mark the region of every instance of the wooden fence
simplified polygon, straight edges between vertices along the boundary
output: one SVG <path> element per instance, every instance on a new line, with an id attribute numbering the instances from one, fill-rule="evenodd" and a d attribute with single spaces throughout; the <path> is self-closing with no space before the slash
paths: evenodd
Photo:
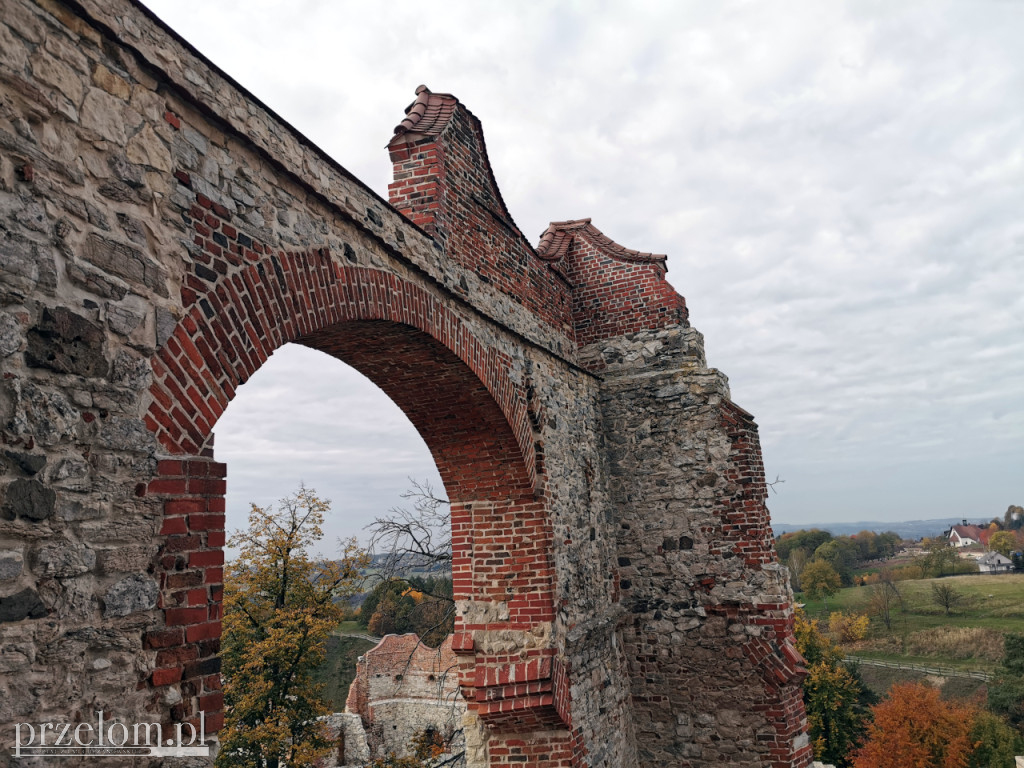
<path id="1" fill-rule="evenodd" d="M 844 662 L 872 666 L 908 670 L 943 677 L 962 677 L 988 681 L 993 677 L 991 673 L 979 670 L 967 670 L 944 667 L 931 667 L 902 662 L 897 662 L 853 656 L 844 656 Z"/>

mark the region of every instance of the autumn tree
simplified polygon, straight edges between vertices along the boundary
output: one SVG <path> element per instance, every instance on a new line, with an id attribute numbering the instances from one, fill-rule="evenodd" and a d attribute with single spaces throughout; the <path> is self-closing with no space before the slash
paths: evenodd
<path id="1" fill-rule="evenodd" d="M 413 598 L 407 594 L 409 588 L 406 582 L 398 580 L 380 579 L 367 595 L 360 610 L 358 621 L 373 634 L 380 636 L 393 633 L 398 634 L 411 631 L 409 617 L 415 604 Z"/>
<path id="2" fill-rule="evenodd" d="M 874 718 L 867 730 L 867 740 L 855 754 L 852 764 L 854 768 L 967 768 L 973 745 L 971 737 L 976 711 L 968 705 L 941 701 L 938 690 L 919 683 L 893 685 L 887 698 L 872 708 Z"/>
<path id="3" fill-rule="evenodd" d="M 841 585 L 840 576 L 831 565 L 823 560 L 814 560 L 805 566 L 801 575 L 801 582 L 804 592 L 812 599 L 822 599 L 827 610 L 827 599 L 836 593 Z"/>
<path id="4" fill-rule="evenodd" d="M 954 588 L 951 584 L 940 582 L 933 582 L 931 585 L 931 598 L 933 603 L 943 608 L 947 617 L 950 613 L 951 609 L 960 604 L 964 599 L 965 595 Z"/>
<path id="5" fill-rule="evenodd" d="M 831 565 L 840 578 L 842 586 L 853 586 L 853 571 L 860 559 L 860 551 L 855 541 L 849 537 L 844 536 L 833 539 L 819 546 L 814 552 L 814 559 L 824 561 Z"/>
<path id="6" fill-rule="evenodd" d="M 818 620 L 809 618 L 806 612 L 800 608 L 796 608 L 794 614 L 794 638 L 797 649 L 803 658 L 808 668 L 819 663 L 834 664 L 840 661 L 842 655 L 838 648 L 821 629 Z"/>
<path id="7" fill-rule="evenodd" d="M 858 642 L 866 637 L 869 627 L 869 617 L 863 614 L 853 613 L 845 613 L 841 611 L 834 611 L 829 616 L 829 632 L 836 641 L 843 644 Z"/>
<path id="8" fill-rule="evenodd" d="M 1017 538 L 1011 531 L 1001 530 L 993 533 L 989 540 L 989 549 L 1009 558 L 1012 552 L 1016 549 L 1017 542 Z"/>
<path id="9" fill-rule="evenodd" d="M 786 532 L 777 538 L 775 547 L 780 560 L 787 561 L 795 549 L 801 549 L 808 554 L 812 553 L 822 544 L 832 539 L 832 534 L 827 531 L 815 529 Z"/>
<path id="10" fill-rule="evenodd" d="M 816 759 L 843 768 L 849 765 L 848 756 L 856 746 L 863 727 L 863 716 L 858 707 L 861 691 L 858 682 L 846 666 L 818 664 L 811 667 L 803 684 L 809 731 Z"/>
<path id="11" fill-rule="evenodd" d="M 312 673 L 324 660 L 326 639 L 341 619 L 341 601 L 355 593 L 368 558 L 358 549 L 354 539 L 344 543 L 340 560 L 317 560 L 309 549 L 323 537 L 321 526 L 330 503 L 304 487 L 272 509 L 251 505 L 248 529 L 235 534 L 227 544 L 241 549 L 237 558 L 227 564 L 225 576 L 222 657 L 226 707 L 225 726 L 221 733 L 221 749 L 216 762 L 217 768 L 273 768 L 308 765 L 333 746 L 318 717 L 330 713 Z"/>
<path id="12" fill-rule="evenodd" d="M 809 735 L 816 759 L 843 768 L 849 765 L 849 756 L 863 734 L 868 706 L 874 697 L 866 691 L 856 670 L 843 663 L 841 650 L 821 631 L 817 620 L 809 619 L 803 611 L 798 609 L 795 614 L 794 633 L 797 649 L 804 658 L 808 669 L 808 674 L 803 683 L 803 696 L 808 723 Z"/>

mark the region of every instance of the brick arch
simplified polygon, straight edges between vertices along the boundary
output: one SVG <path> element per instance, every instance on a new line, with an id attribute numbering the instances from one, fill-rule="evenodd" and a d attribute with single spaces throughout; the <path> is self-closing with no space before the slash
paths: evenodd
<path id="1" fill-rule="evenodd" d="M 202 710 L 209 732 L 223 723 L 219 652 L 225 533 L 225 465 L 214 461 L 209 439 L 217 421 L 237 391 L 279 346 L 292 341 L 322 351 L 350 364 L 380 386 L 408 416 L 432 452 L 451 501 L 454 597 L 484 606 L 484 611 L 457 618 L 461 685 L 471 708 L 494 729 L 517 731 L 568 723 L 568 683 L 550 648 L 536 648 L 524 659 L 475 653 L 473 631 L 500 626 L 525 631 L 554 618 L 552 536 L 543 495 L 535 493 L 536 471 L 524 395 L 512 378 L 511 359 L 481 342 L 458 316 L 421 287 L 389 272 L 337 264 L 327 250 L 270 254 L 242 246 L 233 271 L 223 273 L 197 265 L 182 291 L 185 313 L 152 361 L 154 377 L 146 423 L 170 458 L 158 462 L 158 477 L 139 492 L 162 497 L 165 514 L 159 559 L 165 627 L 145 634 L 145 646 L 158 651 L 151 677 L 154 710 L 165 686 L 180 685 L 183 700 L 171 708 L 171 721 L 195 720 Z M 519 662 L 522 686 L 497 672 Z"/>
<path id="2" fill-rule="evenodd" d="M 492 472 L 505 479 L 495 486 L 532 487 L 537 475 L 524 393 L 512 382 L 510 359 L 479 341 L 461 319 L 422 288 L 386 271 L 337 265 L 326 250 L 272 254 L 257 258 L 225 277 L 200 265 L 182 292 L 186 313 L 152 361 L 155 379 L 150 389 L 153 399 L 145 421 L 170 455 L 198 455 L 203 451 L 214 426 L 238 388 L 283 344 L 295 341 L 342 358 L 371 378 L 403 408 L 430 447 L 449 492 L 457 498 L 476 499 L 481 487 L 459 469 L 472 454 L 476 465 L 490 460 Z M 457 423 L 460 442 L 447 438 Z M 389 347 L 392 353 L 375 357 L 373 351 Z"/>

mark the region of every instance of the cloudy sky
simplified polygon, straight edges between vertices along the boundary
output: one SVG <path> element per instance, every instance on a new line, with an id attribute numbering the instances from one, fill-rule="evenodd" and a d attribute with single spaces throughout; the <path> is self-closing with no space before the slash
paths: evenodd
<path id="1" fill-rule="evenodd" d="M 770 502 L 775 520 L 792 523 L 961 516 L 989 519 L 1024 501 L 1024 2 L 1017 0 L 807 2 L 464 2 L 342 2 L 323 0 L 149 0 L 149 7 L 211 59 L 382 196 L 391 177 L 385 145 L 419 83 L 454 94 L 482 120 L 495 173 L 513 218 L 534 243 L 549 221 L 590 216 L 601 230 L 627 247 L 669 254 L 669 280 L 687 298 L 693 324 L 706 335 L 709 363 L 729 374 L 734 399 L 759 419 L 768 477 L 785 480 Z M 396 503 L 409 478 L 437 478 L 429 454 L 403 415 L 375 387 L 330 357 L 285 347 L 242 390 L 217 427 L 217 456 L 229 462 L 229 508 L 240 525 L 248 501 L 270 502 L 304 481 L 335 501 L 331 536 L 354 532 Z"/>

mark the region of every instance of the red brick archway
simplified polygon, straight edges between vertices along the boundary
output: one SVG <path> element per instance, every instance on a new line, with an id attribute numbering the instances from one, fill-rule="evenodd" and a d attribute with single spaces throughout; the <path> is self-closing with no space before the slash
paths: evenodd
<path id="1" fill-rule="evenodd" d="M 534 449 L 523 388 L 514 381 L 511 360 L 475 337 L 466 322 L 418 285 L 392 273 L 339 265 L 329 252 L 273 253 L 236 230 L 199 194 L 192 221 L 209 267 L 197 264 L 182 293 L 185 314 L 152 362 L 155 377 L 146 423 L 168 455 L 158 466 L 158 477 L 137 492 L 162 497 L 164 513 L 160 567 L 165 628 L 147 633 L 146 646 L 158 650 L 153 674 L 154 706 L 164 686 L 181 684 L 182 701 L 172 709 L 171 718 L 188 720 L 205 711 L 208 731 L 218 728 L 223 721 L 218 660 L 223 572 L 225 466 L 214 461 L 210 437 L 216 423 L 238 389 L 283 343 L 296 342 L 343 359 L 377 384 L 402 408 L 429 446 L 452 502 L 453 572 L 455 599 L 476 601 L 483 609 L 457 619 L 455 649 L 460 655 L 460 680 L 471 707 L 495 731 L 518 731 L 569 724 L 566 676 L 549 647 L 510 657 L 476 654 L 471 634 L 475 629 L 531 629 L 554 618 L 551 537 L 542 488 L 538 488 Z"/>

